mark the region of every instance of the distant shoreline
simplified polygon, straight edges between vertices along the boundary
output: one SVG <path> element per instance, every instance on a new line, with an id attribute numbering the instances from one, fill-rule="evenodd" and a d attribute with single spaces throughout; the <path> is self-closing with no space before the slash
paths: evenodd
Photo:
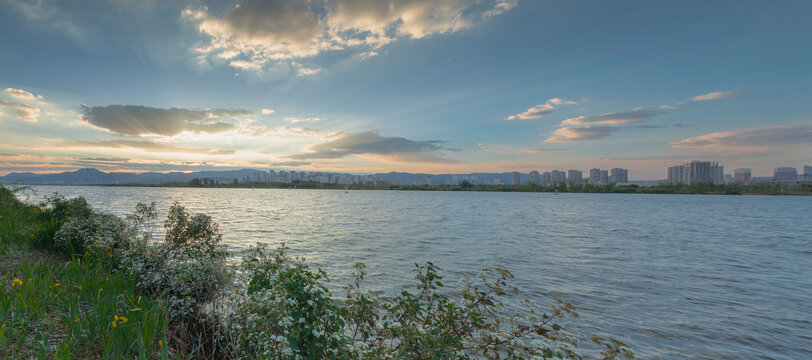
<path id="1" fill-rule="evenodd" d="M 37 184 L 48 186 L 90 186 L 113 187 L 151 187 L 174 188 L 223 188 L 244 189 L 248 188 L 263 189 L 303 189 L 326 190 L 380 190 L 411 191 L 462 191 L 485 192 L 532 192 L 563 193 L 612 193 L 635 194 L 687 194 L 710 195 L 791 195 L 812 196 L 812 184 L 808 183 L 783 184 L 758 184 L 744 185 L 740 184 L 714 185 L 697 184 L 693 185 L 664 185 L 646 186 L 619 184 L 596 185 L 592 184 L 575 184 L 565 183 L 554 185 L 543 186 L 531 184 L 515 185 L 475 185 L 471 184 L 455 185 L 417 185 L 383 184 L 379 185 L 363 184 L 355 184 L 347 185 L 328 183 L 304 182 L 295 183 L 252 183 L 193 185 L 186 183 L 141 184 L 133 183 L 123 184 Z"/>

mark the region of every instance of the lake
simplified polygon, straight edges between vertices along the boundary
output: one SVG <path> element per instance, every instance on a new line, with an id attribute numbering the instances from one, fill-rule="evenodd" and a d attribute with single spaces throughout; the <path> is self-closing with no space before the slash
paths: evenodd
<path id="1" fill-rule="evenodd" d="M 121 215 L 131 212 L 136 203 L 156 201 L 163 217 L 174 200 L 194 211 L 211 215 L 219 224 L 225 243 L 236 253 L 257 242 L 289 245 L 292 253 L 325 270 L 334 282 L 346 283 L 353 263 L 364 262 L 369 268 L 369 287 L 390 294 L 401 286 L 413 286 L 413 264 L 430 261 L 446 271 L 447 285 L 465 274 L 474 274 L 484 267 L 503 267 L 513 272 L 522 297 L 535 298 L 546 304 L 554 296 L 573 302 L 582 316 L 567 329 L 581 335 L 611 335 L 626 341 L 640 358 L 756 358 L 793 359 L 812 358 L 812 201 L 812 197 L 612 194 L 350 191 L 261 189 L 156 188 L 36 186 L 37 197 L 56 191 L 70 197 L 83 195 L 95 208 Z"/>

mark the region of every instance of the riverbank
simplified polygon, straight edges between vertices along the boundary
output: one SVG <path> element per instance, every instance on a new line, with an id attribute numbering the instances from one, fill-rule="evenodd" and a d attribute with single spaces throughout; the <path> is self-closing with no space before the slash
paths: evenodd
<path id="1" fill-rule="evenodd" d="M 243 183 L 213 184 L 201 185 L 194 183 L 136 184 L 109 184 L 92 186 L 154 187 L 209 188 L 244 188 L 267 189 L 309 189 L 332 190 L 384 190 L 407 191 L 464 191 L 487 192 L 540 192 L 563 193 L 612 193 L 635 194 L 690 194 L 713 195 L 791 195 L 812 196 L 812 183 L 777 184 L 773 183 L 757 184 L 730 184 L 720 185 L 704 184 L 684 185 L 686 184 L 646 186 L 619 184 L 583 184 L 563 183 L 544 186 L 532 184 L 514 185 L 475 185 L 468 183 L 457 185 L 444 185 L 354 184 L 348 185 L 312 182 L 272 183 L 261 182 L 253 183 Z"/>
<path id="2" fill-rule="evenodd" d="M 425 359 L 491 354 L 518 354 L 525 357 L 554 357 L 580 358 L 572 336 L 557 324 L 561 318 L 578 316 L 573 306 L 557 298 L 547 312 L 530 305 L 528 311 L 505 319 L 502 300 L 514 290 L 510 271 L 494 268 L 484 270 L 482 276 L 460 285 L 459 289 L 445 288 L 440 270 L 431 263 L 415 266 L 415 288 L 399 291 L 399 296 L 385 301 L 363 287 L 364 265 L 357 263 L 354 281 L 346 287 L 346 296 L 330 294 L 325 273 L 287 255 L 285 246 L 275 249 L 260 245 L 243 254 L 241 263 L 233 266 L 225 260 L 234 256 L 220 244 L 221 236 L 217 224 L 204 214 L 190 214 L 177 203 L 167 213 L 165 242 L 152 242 L 146 229 L 158 219 L 154 206 L 139 204 L 133 214 L 124 218 L 97 212 L 82 198 L 67 199 L 54 195 L 38 207 L 19 202 L 13 191 L 0 186 L 0 275 L 0 356 L 7 358 L 290 358 L 327 358 L 374 359 L 387 357 Z M 598 357 L 631 356 L 627 346 L 619 341 L 600 337 L 593 339 L 602 349 Z"/>

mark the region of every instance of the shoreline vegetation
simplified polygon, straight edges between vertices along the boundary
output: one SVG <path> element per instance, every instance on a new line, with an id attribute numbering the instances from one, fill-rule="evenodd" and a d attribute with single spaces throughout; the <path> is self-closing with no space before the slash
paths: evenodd
<path id="1" fill-rule="evenodd" d="M 415 264 L 414 287 L 401 289 L 395 297 L 385 299 L 364 288 L 365 266 L 356 263 L 352 281 L 340 291 L 330 292 L 327 274 L 290 255 L 284 244 L 274 250 L 260 243 L 242 255 L 239 262 L 221 242 L 218 225 L 206 214 L 191 214 L 176 202 L 166 215 L 164 240 L 151 239 L 159 217 L 154 204 L 138 204 L 133 214 L 123 217 L 96 211 L 81 197 L 68 199 L 55 193 L 39 205 L 26 204 L 17 198 L 30 188 L 0 186 L 0 317 L 0 358 L 108 359 L 474 359 L 585 358 L 579 352 L 577 339 L 560 325 L 575 326 L 578 315 L 571 303 L 556 298 L 545 311 L 535 304 L 543 299 L 523 299 L 526 310 L 520 314 L 506 313 L 504 302 L 522 295 L 511 283 L 515 276 L 505 269 L 489 268 L 446 289 L 440 269 L 431 263 Z M 595 359 L 634 358 L 626 343 L 602 335 L 590 337 Z"/>
<path id="2" fill-rule="evenodd" d="M 464 181 L 458 185 L 411 185 L 389 184 L 374 185 L 368 184 L 353 184 L 349 185 L 312 182 L 273 183 L 265 182 L 221 183 L 208 182 L 203 179 L 195 179 L 188 182 L 175 182 L 159 184 L 105 184 L 88 186 L 157 187 L 206 188 L 245 188 L 268 189 L 309 189 L 332 190 L 385 190 L 408 191 L 465 191 L 488 192 L 536 192 L 581 193 L 613 193 L 636 194 L 691 194 L 714 195 L 799 195 L 812 196 L 812 183 L 793 183 L 725 184 L 721 185 L 707 184 L 665 184 L 650 186 L 615 184 L 562 183 L 543 186 L 533 184 L 511 185 L 475 185 Z"/>

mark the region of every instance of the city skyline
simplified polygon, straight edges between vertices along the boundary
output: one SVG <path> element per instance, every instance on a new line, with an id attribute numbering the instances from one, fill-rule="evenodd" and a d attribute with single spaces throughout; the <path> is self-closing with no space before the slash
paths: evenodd
<path id="1" fill-rule="evenodd" d="M 754 1 L 656 3 L 637 1 L 623 3 L 505 0 L 435 2 L 422 0 L 301 2 L 281 0 L 228 2 L 194 1 L 189 4 L 155 2 L 31 2 L 0 0 L 0 43 L 6 51 L 0 59 L 0 175 L 16 172 L 56 173 L 91 167 L 114 172 L 160 172 L 267 168 L 371 174 L 394 171 L 415 173 L 540 172 L 579 170 L 586 179 L 591 169 L 627 168 L 633 181 L 666 179 L 667 169 L 693 160 L 714 159 L 728 169 L 751 169 L 749 177 L 772 177 L 776 167 L 806 167 L 812 160 L 812 32 L 804 15 L 812 12 L 812 3 L 765 3 Z"/>

